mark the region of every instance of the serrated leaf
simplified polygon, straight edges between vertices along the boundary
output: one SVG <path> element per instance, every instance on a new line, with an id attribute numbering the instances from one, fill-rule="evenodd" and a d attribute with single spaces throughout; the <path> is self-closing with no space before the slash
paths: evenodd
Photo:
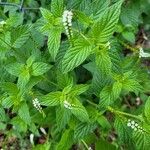
<path id="1" fill-rule="evenodd" d="M 120 1 L 113 5 L 108 9 L 106 9 L 104 13 L 97 22 L 93 25 L 91 33 L 93 37 L 94 37 L 97 42 L 98 43 L 102 43 L 107 42 L 112 35 L 113 31 L 114 32 L 116 24 L 117 24 L 119 18 L 121 5 L 122 2 Z"/>
<path id="2" fill-rule="evenodd" d="M 53 60 L 55 60 L 57 54 L 60 46 L 61 36 L 61 29 L 59 28 L 55 29 L 53 28 L 49 31 L 48 38 L 48 47 L 49 53 L 50 53 Z"/>
<path id="3" fill-rule="evenodd" d="M 32 75 L 34 76 L 38 76 L 43 74 L 47 72 L 52 66 L 42 62 L 35 62 L 34 64 L 33 62 L 32 69 Z"/>
<path id="4" fill-rule="evenodd" d="M 93 132 L 96 127 L 96 124 L 95 123 L 89 124 L 85 123 L 81 123 L 79 124 L 75 127 L 74 136 L 75 139 L 81 139 L 88 135 L 89 134 Z"/>
<path id="5" fill-rule="evenodd" d="M 60 98 L 62 94 L 61 92 L 52 92 L 48 94 L 41 97 L 40 98 L 41 105 L 48 106 L 55 106 L 60 104 Z"/>
<path id="6" fill-rule="evenodd" d="M 149 97 L 146 102 L 145 105 L 144 113 L 147 121 L 150 122 L 149 119 L 150 121 L 150 97 Z"/>
<path id="7" fill-rule="evenodd" d="M 145 133 L 142 133 L 138 131 L 136 132 L 134 132 L 132 138 L 133 136 L 133 138 L 135 145 L 135 149 L 140 150 L 148 150 L 150 146 L 150 135 L 149 134 L 144 132 Z"/>
<path id="8" fill-rule="evenodd" d="M 28 68 L 24 67 L 24 68 L 20 74 L 19 76 L 17 85 L 19 89 L 20 88 L 23 92 L 26 85 L 29 81 L 30 77 L 30 73 Z"/>
<path id="9" fill-rule="evenodd" d="M 64 131 L 62 135 L 61 139 L 57 146 L 56 150 L 68 150 L 70 148 L 74 141 L 73 136 L 73 131 L 69 129 L 68 129 Z"/>
<path id="10" fill-rule="evenodd" d="M 88 122 L 89 121 L 89 117 L 87 112 L 85 108 L 80 102 L 78 99 L 74 98 L 72 101 L 71 105 L 71 109 L 70 109 L 72 113 L 73 115 L 74 113 L 74 117 L 75 116 L 82 122 Z"/>
<path id="11" fill-rule="evenodd" d="M 17 48 L 21 48 L 19 47 L 23 46 L 24 43 L 29 39 L 30 35 L 29 30 L 30 32 L 30 27 L 28 26 L 20 26 L 16 28 L 17 29 L 12 30 L 11 35 L 11 43 L 12 47 Z"/>
<path id="12" fill-rule="evenodd" d="M 58 107 L 56 113 L 56 119 L 57 125 L 60 131 L 61 130 L 65 128 L 65 127 L 68 123 L 70 119 L 71 115 L 71 114 L 70 110 Z"/>
<path id="13" fill-rule="evenodd" d="M 115 83 L 111 86 L 105 86 L 101 92 L 100 93 L 100 106 L 102 106 L 103 107 L 111 104 L 114 103 L 114 102 L 119 96 L 121 92 L 122 88 L 122 83 L 118 82 L 113 82 Z"/>
<path id="14" fill-rule="evenodd" d="M 62 70 L 64 73 L 68 72 L 72 70 L 76 67 L 78 66 L 83 62 L 84 62 L 87 57 L 91 54 L 92 48 L 90 43 L 89 42 L 89 41 L 82 39 L 77 39 L 74 44 L 74 46 L 69 48 L 69 49 L 66 53 L 62 61 Z"/>
<path id="15" fill-rule="evenodd" d="M 108 150 L 116 150 L 117 149 L 116 146 L 108 142 L 101 139 L 100 141 L 96 142 L 95 146 L 95 150 L 101 150 L 99 149 Z"/>
<path id="16" fill-rule="evenodd" d="M 112 65 L 110 56 L 109 55 L 107 50 L 105 49 L 101 49 L 103 50 L 99 50 L 96 54 L 96 64 L 99 70 L 100 69 L 103 73 L 108 74 L 109 74 L 111 70 Z"/>
<path id="17" fill-rule="evenodd" d="M 44 8 L 40 8 L 40 11 L 44 19 L 49 22 L 53 22 L 54 21 L 54 17 L 52 13 L 48 10 Z"/>
<path id="18" fill-rule="evenodd" d="M 63 16 L 62 15 L 63 11 L 63 7 L 64 1 L 62 0 L 52 0 L 51 5 L 51 12 L 57 17 Z"/>
<path id="19" fill-rule="evenodd" d="M 81 94 L 88 90 L 89 86 L 90 85 L 84 84 L 79 84 L 74 86 L 73 86 L 70 93 L 68 93 L 72 96 L 76 96 Z"/>
<path id="20" fill-rule="evenodd" d="M 6 116 L 4 108 L 0 107 L 0 121 L 3 122 L 1 121 L 6 121 L 7 120 L 7 116 Z"/>
<path id="21" fill-rule="evenodd" d="M 132 133 L 132 129 L 131 131 L 130 129 L 127 125 L 126 120 L 125 122 L 124 118 L 118 117 L 116 117 L 115 121 L 114 126 L 117 132 L 119 137 L 119 141 L 122 143 L 127 143 L 129 147 L 133 144 L 132 141 L 132 135 L 131 137 Z"/>
<path id="22" fill-rule="evenodd" d="M 12 63 L 8 65 L 5 67 L 6 71 L 13 75 L 18 77 L 22 71 L 24 67 L 24 64 L 19 63 L 15 62 L 17 63 Z"/>
<path id="23" fill-rule="evenodd" d="M 18 111 L 18 114 L 23 121 L 29 125 L 30 125 L 31 121 L 31 119 L 28 106 L 26 103 L 22 103 Z"/>

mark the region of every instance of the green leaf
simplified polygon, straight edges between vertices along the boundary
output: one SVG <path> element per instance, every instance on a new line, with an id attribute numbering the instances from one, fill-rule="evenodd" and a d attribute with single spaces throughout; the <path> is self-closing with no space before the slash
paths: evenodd
<path id="1" fill-rule="evenodd" d="M 14 129 L 18 132 L 22 132 L 26 133 L 27 131 L 27 126 L 26 122 L 22 120 L 18 115 L 17 117 L 13 117 L 10 123 L 14 126 Z"/>
<path id="2" fill-rule="evenodd" d="M 138 92 L 142 90 L 143 88 L 142 87 L 137 80 L 137 79 L 132 78 L 134 79 L 130 78 L 132 79 L 129 78 L 125 78 L 123 81 L 122 86 L 123 84 L 123 89 L 124 89 L 128 91 L 134 92 Z"/>
<path id="3" fill-rule="evenodd" d="M 87 16 L 82 12 L 78 10 L 74 10 L 73 13 L 75 13 L 75 15 L 80 22 L 88 26 L 94 21 L 88 16 Z"/>
<path id="4" fill-rule="evenodd" d="M 74 141 L 73 136 L 73 131 L 69 129 L 68 129 L 64 131 L 60 141 L 57 146 L 56 150 L 69 150 Z"/>
<path id="5" fill-rule="evenodd" d="M 21 48 L 19 47 L 23 46 L 24 43 L 29 39 L 30 35 L 29 31 L 30 29 L 30 27 L 28 26 L 20 26 L 16 28 L 17 29 L 12 30 L 11 35 L 11 43 L 12 47 L 17 48 Z"/>
<path id="6" fill-rule="evenodd" d="M 82 122 L 88 122 L 89 121 L 89 117 L 87 112 L 85 108 L 80 102 L 77 98 L 73 98 L 72 101 L 71 105 L 71 109 L 70 109 L 72 113 L 73 114 Z"/>
<path id="7" fill-rule="evenodd" d="M 24 91 L 24 89 L 26 85 L 29 81 L 30 77 L 30 73 L 28 68 L 24 67 L 24 68 L 20 74 L 18 79 L 18 83 L 17 84 L 20 89 Z"/>
<path id="8" fill-rule="evenodd" d="M 135 149 L 140 150 L 148 150 L 150 146 L 150 137 L 149 133 L 143 132 L 145 133 L 142 133 L 139 131 L 135 132 L 134 132 L 132 136 L 135 144 Z"/>
<path id="9" fill-rule="evenodd" d="M 118 82 L 113 82 L 115 83 L 111 86 L 105 86 L 101 92 L 100 93 L 100 106 L 104 107 L 113 103 L 114 103 L 114 102 L 119 96 L 121 92 L 122 88 L 122 83 Z"/>
<path id="10" fill-rule="evenodd" d="M 57 54 L 60 46 L 61 36 L 61 28 L 57 28 L 56 30 L 56 28 L 52 28 L 49 32 L 48 37 L 48 47 L 49 53 L 50 53 L 53 60 L 55 60 Z"/>
<path id="11" fill-rule="evenodd" d="M 103 50 L 99 50 L 96 54 L 96 64 L 97 66 L 103 73 L 108 74 L 110 73 L 112 66 L 111 59 L 109 55 L 107 50 L 105 49 L 101 49 Z"/>
<path id="12" fill-rule="evenodd" d="M 18 114 L 23 121 L 29 125 L 30 125 L 31 121 L 31 119 L 28 106 L 26 103 L 22 103 L 18 111 Z"/>
<path id="13" fill-rule="evenodd" d="M 40 11 L 44 19 L 48 22 L 53 22 L 54 21 L 54 17 L 52 13 L 48 10 L 44 8 L 40 8 Z"/>
<path id="14" fill-rule="evenodd" d="M 89 134 L 93 132 L 96 127 L 96 124 L 95 123 L 91 124 L 83 123 L 78 124 L 75 128 L 74 135 L 75 140 L 76 139 L 81 139 L 88 135 Z"/>
<path id="15" fill-rule="evenodd" d="M 90 85 L 84 84 L 79 84 L 74 86 L 73 86 L 70 93 L 68 93 L 72 96 L 76 96 L 81 94 L 88 90 L 89 86 Z"/>
<path id="16" fill-rule="evenodd" d="M 95 146 L 95 150 L 101 150 L 99 149 L 106 150 L 116 150 L 117 149 L 116 146 L 108 142 L 101 139 L 100 141 L 96 142 Z"/>
<path id="17" fill-rule="evenodd" d="M 0 107 L 0 121 L 3 122 L 1 121 L 6 121 L 7 120 L 7 116 L 6 116 L 4 108 Z"/>
<path id="18" fill-rule="evenodd" d="M 37 76 L 42 75 L 48 71 L 52 66 L 42 62 L 35 62 L 34 64 L 33 62 L 32 69 L 32 74 L 33 76 Z"/>
<path id="19" fill-rule="evenodd" d="M 69 74 L 68 73 L 62 74 L 62 72 L 58 71 L 57 72 L 57 83 L 61 89 L 63 89 L 68 86 L 72 84 L 73 82 L 73 77 Z"/>
<path id="20" fill-rule="evenodd" d="M 128 31 L 124 32 L 123 31 L 122 35 L 126 40 L 134 44 L 135 42 L 135 36 L 133 32 L 126 32 Z"/>
<path id="21" fill-rule="evenodd" d="M 65 127 L 69 122 L 71 115 L 71 114 L 70 110 L 66 109 L 62 107 L 63 108 L 58 107 L 56 113 L 56 119 L 57 125 L 60 131 L 61 130 L 65 128 Z"/>
<path id="22" fill-rule="evenodd" d="M 3 108 L 7 108 L 7 109 L 11 107 L 14 103 L 14 101 L 13 101 L 11 96 L 8 97 L 4 99 L 3 98 L 2 104 Z"/>
<path id="23" fill-rule="evenodd" d="M 145 106 L 144 113 L 147 121 L 150 122 L 150 98 L 149 96 L 145 104 Z"/>
<path id="24" fill-rule="evenodd" d="M 114 126 L 117 132 L 119 137 L 119 141 L 123 144 L 126 143 L 128 146 L 129 147 L 133 144 L 132 141 L 132 135 L 131 137 L 132 133 L 132 129 L 131 131 L 130 129 L 127 125 L 127 123 L 125 119 L 126 118 L 116 117 L 115 121 Z"/>
<path id="25" fill-rule="evenodd" d="M 108 9 L 106 9 L 106 11 L 104 13 L 97 22 L 93 25 L 91 33 L 93 37 L 94 37 L 97 42 L 98 43 L 102 43 L 107 42 L 112 35 L 114 31 L 119 18 L 121 5 L 122 3 L 122 1 L 120 1 L 118 2 L 113 5 Z"/>
<path id="26" fill-rule="evenodd" d="M 52 0 L 51 5 L 51 12 L 57 17 L 58 17 L 62 16 L 63 12 L 63 8 L 64 0 Z"/>
<path id="27" fill-rule="evenodd" d="M 52 92 L 48 94 L 41 97 L 40 98 L 41 105 L 48 106 L 55 106 L 60 104 L 60 100 L 62 93 L 58 91 L 59 92 Z"/>
<path id="28" fill-rule="evenodd" d="M 6 71 L 10 73 L 10 74 L 18 77 L 22 71 L 24 67 L 24 64 L 19 63 L 15 62 L 17 63 L 12 63 L 8 65 L 5 67 Z"/>
<path id="29" fill-rule="evenodd" d="M 91 54 L 92 48 L 91 43 L 90 45 L 89 41 L 82 39 L 76 39 L 78 40 L 74 41 L 75 42 L 73 47 L 70 47 L 69 49 L 66 53 L 62 61 L 62 70 L 64 73 L 68 72 L 72 70 L 76 67 L 78 66 L 83 62 L 84 62 L 87 57 Z"/>

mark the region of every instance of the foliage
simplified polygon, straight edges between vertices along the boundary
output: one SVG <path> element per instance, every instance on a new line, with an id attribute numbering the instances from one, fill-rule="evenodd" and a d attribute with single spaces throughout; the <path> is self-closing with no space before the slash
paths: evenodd
<path id="1" fill-rule="evenodd" d="M 149 57 L 150 46 L 148 38 L 150 27 L 150 4 L 149 0 L 53 0 L 31 1 L 8 0 L 7 2 L 0 2 L 0 92 L 0 133 L 3 137 L 0 143 L 0 147 L 7 150 L 12 144 L 12 149 L 16 149 L 15 142 L 17 143 L 17 148 L 24 149 L 46 150 L 95 149 L 124 149 L 147 150 L 150 145 L 150 98 L 148 97 L 150 94 Z"/>

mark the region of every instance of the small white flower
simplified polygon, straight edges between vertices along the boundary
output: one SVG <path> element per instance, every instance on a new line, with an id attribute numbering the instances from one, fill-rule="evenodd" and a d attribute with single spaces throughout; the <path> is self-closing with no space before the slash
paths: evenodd
<path id="1" fill-rule="evenodd" d="M 134 125 L 135 123 L 135 121 L 131 121 L 131 124 Z"/>
<path id="2" fill-rule="evenodd" d="M 63 22 L 64 27 L 66 31 L 66 35 L 67 34 L 69 38 L 74 34 L 71 33 L 72 29 L 71 31 L 72 21 L 73 13 L 71 11 L 65 10 L 63 14 L 62 22 Z"/>
<path id="3" fill-rule="evenodd" d="M 41 132 L 45 135 L 47 134 L 44 128 L 42 127 L 40 127 Z"/>
<path id="4" fill-rule="evenodd" d="M 136 127 L 133 125 L 131 125 L 131 128 L 134 129 Z"/>
<path id="5" fill-rule="evenodd" d="M 33 146 L 34 144 L 34 134 L 30 134 L 30 141 Z"/>
<path id="6" fill-rule="evenodd" d="M 3 25 L 7 23 L 4 21 L 0 21 L 0 25 Z"/>
<path id="7" fill-rule="evenodd" d="M 68 109 L 72 109 L 72 106 L 69 102 L 65 101 L 64 102 L 64 107 Z"/>
<path id="8" fill-rule="evenodd" d="M 36 98 L 34 99 L 33 100 L 33 106 L 40 112 L 42 112 L 42 108 L 40 103 L 38 99 Z"/>
<path id="9" fill-rule="evenodd" d="M 147 58 L 145 57 L 150 57 L 150 53 L 148 53 L 144 52 L 143 48 L 141 47 L 140 46 L 139 53 L 139 58 L 143 57 Z"/>
<path id="10" fill-rule="evenodd" d="M 130 127 L 131 125 L 130 121 L 129 123 L 128 121 L 127 126 Z"/>

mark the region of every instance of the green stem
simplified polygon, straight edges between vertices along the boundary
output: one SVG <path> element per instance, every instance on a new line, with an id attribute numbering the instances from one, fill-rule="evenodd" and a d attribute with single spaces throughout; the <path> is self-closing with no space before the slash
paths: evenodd
<path id="1" fill-rule="evenodd" d="M 49 80 L 47 77 L 43 76 L 42 76 L 47 82 L 57 87 L 59 87 L 59 85 Z"/>
<path id="2" fill-rule="evenodd" d="M 134 118 L 140 121 L 142 120 L 137 116 L 127 113 L 121 111 L 115 110 L 111 107 L 109 106 L 108 105 L 107 110 L 108 110 L 113 113 L 116 114 L 117 114 L 129 117 Z"/>
<path id="3" fill-rule="evenodd" d="M 17 4 L 4 2 L 0 2 L 0 5 L 5 6 L 5 5 L 8 6 L 13 6 L 19 8 L 20 8 L 20 5 Z"/>
<path id="4" fill-rule="evenodd" d="M 81 141 L 87 150 L 89 150 L 89 148 L 85 141 L 83 140 L 81 140 Z"/>
<path id="5" fill-rule="evenodd" d="M 97 108 L 98 108 L 98 105 L 89 100 L 86 100 L 87 102 Z"/>

